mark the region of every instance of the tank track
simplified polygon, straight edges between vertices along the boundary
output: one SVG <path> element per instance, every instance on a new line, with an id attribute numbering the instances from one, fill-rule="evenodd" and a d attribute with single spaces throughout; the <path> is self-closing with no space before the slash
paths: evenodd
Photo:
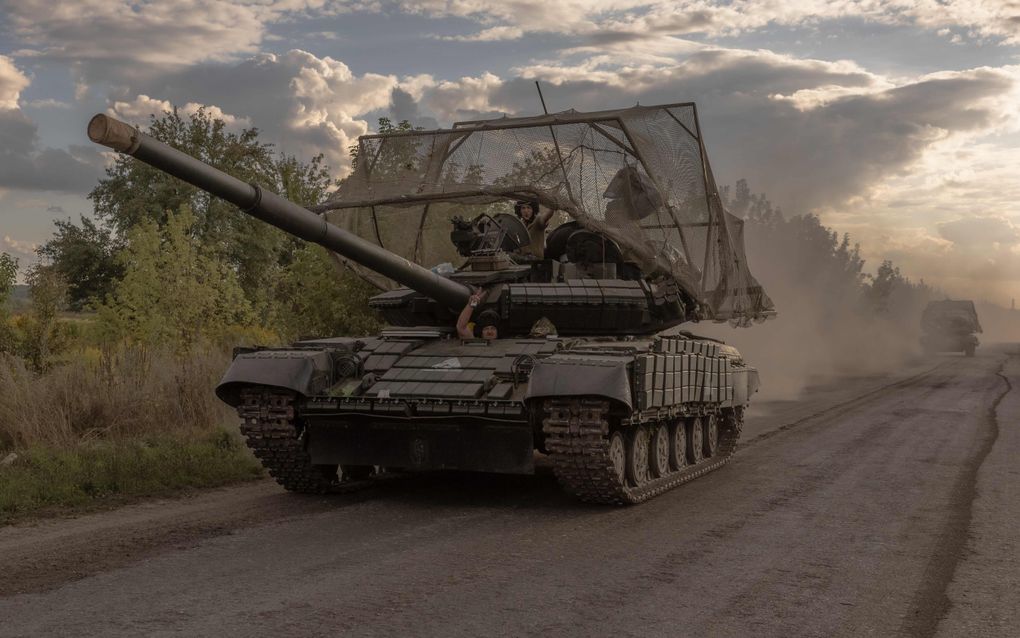
<path id="1" fill-rule="evenodd" d="M 313 465 L 310 456 L 305 449 L 302 433 L 297 424 L 295 408 L 295 396 L 290 393 L 265 389 L 248 389 L 241 392 L 241 403 L 237 409 L 241 420 L 240 429 L 249 447 L 274 479 L 288 491 L 313 494 L 346 493 L 365 489 L 374 483 L 373 479 L 343 480 L 338 476 L 335 467 Z"/>
<path id="2" fill-rule="evenodd" d="M 621 478 L 610 456 L 610 427 L 609 402 L 599 398 L 573 398 L 546 399 L 543 404 L 545 416 L 542 423 L 546 446 L 552 458 L 555 473 L 562 486 L 569 492 L 585 502 L 622 505 L 640 503 L 701 476 L 726 464 L 735 452 L 743 421 L 743 408 L 722 410 L 705 407 L 702 416 L 714 415 L 718 418 L 719 438 L 715 454 L 697 463 L 650 480 L 640 485 L 634 485 L 626 478 Z M 626 431 L 649 422 L 621 426 L 620 429 Z"/>

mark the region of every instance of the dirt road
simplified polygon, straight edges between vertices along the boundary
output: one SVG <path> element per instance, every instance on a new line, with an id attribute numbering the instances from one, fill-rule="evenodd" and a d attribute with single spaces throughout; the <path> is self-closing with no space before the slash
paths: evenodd
<path id="1" fill-rule="evenodd" d="M 0 529 L 0 636 L 216 635 L 471 636 L 845 636 L 1020 635 L 1020 467 L 1020 351 L 1011 347 L 983 348 L 976 358 L 944 357 L 928 360 L 891 378 L 850 380 L 812 389 L 802 402 L 758 402 L 748 421 L 742 448 L 729 466 L 639 507 L 617 508 L 582 506 L 562 494 L 549 474 L 531 477 L 437 475 L 389 483 L 371 492 L 325 499 L 288 495 L 266 482 L 67 520 Z"/>

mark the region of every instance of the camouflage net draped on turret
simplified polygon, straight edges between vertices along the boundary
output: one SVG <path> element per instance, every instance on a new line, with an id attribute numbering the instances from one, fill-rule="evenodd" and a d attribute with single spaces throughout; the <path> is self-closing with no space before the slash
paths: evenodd
<path id="1" fill-rule="evenodd" d="M 741 322 L 762 318 L 772 310 L 772 303 L 750 272 L 745 260 L 742 221 L 724 211 L 706 155 L 693 103 L 586 113 L 571 111 L 536 117 L 500 119 L 458 123 L 451 129 L 360 137 L 355 170 L 326 205 L 328 219 L 424 266 L 457 259 L 449 238 L 451 216 L 508 211 L 511 199 L 530 199 L 562 212 L 561 221 L 571 217 L 589 230 L 603 233 L 619 244 L 627 260 L 637 263 L 648 276 L 673 276 L 703 307 L 708 318 Z M 384 287 L 388 284 L 359 267 L 360 273 Z"/>

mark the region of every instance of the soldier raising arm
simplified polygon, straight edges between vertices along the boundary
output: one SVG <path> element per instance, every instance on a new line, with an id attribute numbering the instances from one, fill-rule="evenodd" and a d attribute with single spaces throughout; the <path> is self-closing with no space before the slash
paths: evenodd
<path id="1" fill-rule="evenodd" d="M 545 246 L 545 231 L 554 212 L 550 209 L 541 210 L 537 201 L 517 201 L 515 211 L 528 230 L 531 245 L 524 252 L 529 252 L 536 257 L 543 258 Z"/>
<path id="2" fill-rule="evenodd" d="M 476 290 L 471 295 L 468 302 L 460 313 L 456 326 L 458 335 L 462 339 L 473 339 L 474 335 L 472 330 L 469 325 L 474 310 L 480 302 L 483 294 L 483 290 Z"/>

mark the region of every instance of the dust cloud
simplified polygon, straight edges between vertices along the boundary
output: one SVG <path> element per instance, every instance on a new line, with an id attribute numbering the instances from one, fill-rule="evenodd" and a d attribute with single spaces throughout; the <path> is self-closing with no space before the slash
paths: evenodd
<path id="1" fill-rule="evenodd" d="M 762 195 L 753 195 L 744 181 L 738 182 L 732 199 L 724 188 L 727 209 L 745 220 L 745 240 L 749 268 L 776 304 L 777 316 L 747 329 L 706 322 L 685 327 L 695 333 L 724 340 L 740 349 L 746 361 L 761 370 L 761 396 L 770 399 L 795 399 L 808 385 L 821 384 L 835 377 L 883 375 L 918 361 L 921 357 L 919 320 L 924 307 L 937 292 L 927 286 L 909 281 L 888 261 L 866 272 L 857 247 L 821 223 L 818 217 L 809 215 L 787 218 Z"/>
<path id="2" fill-rule="evenodd" d="M 764 275 L 761 282 L 776 303 L 778 316 L 748 328 L 733 328 L 726 324 L 700 323 L 688 328 L 696 334 L 720 339 L 738 348 L 746 361 L 759 369 L 762 385 L 758 397 L 767 400 L 796 399 L 807 386 L 827 383 L 836 377 L 882 375 L 917 362 L 921 357 L 919 319 L 923 306 L 906 305 L 883 313 L 873 313 L 861 293 L 839 296 L 838 291 L 794 285 Z"/>
<path id="3" fill-rule="evenodd" d="M 815 215 L 786 218 L 762 196 L 751 195 L 744 184 L 738 184 L 736 197 L 727 202 L 728 208 L 745 218 L 745 237 L 749 267 L 775 303 L 778 316 L 746 329 L 706 322 L 683 327 L 694 333 L 723 340 L 739 348 L 746 361 L 760 370 L 762 384 L 759 397 L 771 400 L 796 399 L 807 386 L 827 383 L 837 378 L 882 376 L 922 362 L 920 317 L 929 300 L 946 298 L 943 292 L 903 277 L 891 262 L 884 262 L 866 272 L 856 246 L 823 225 Z M 1020 341 L 1020 312 L 975 299 L 984 334 L 978 336 L 983 344 Z"/>

